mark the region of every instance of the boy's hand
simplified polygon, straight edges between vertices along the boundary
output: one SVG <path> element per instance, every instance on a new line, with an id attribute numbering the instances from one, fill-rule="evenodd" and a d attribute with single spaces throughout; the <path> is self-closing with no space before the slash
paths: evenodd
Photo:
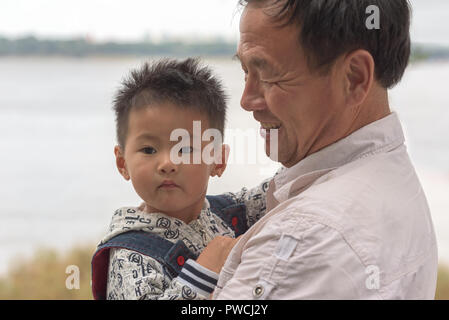
<path id="1" fill-rule="evenodd" d="M 218 274 L 219 274 L 230 252 L 241 236 L 237 238 L 232 238 L 224 236 L 218 236 L 213 239 L 203 251 L 197 259 L 196 262 L 208 269 Z"/>

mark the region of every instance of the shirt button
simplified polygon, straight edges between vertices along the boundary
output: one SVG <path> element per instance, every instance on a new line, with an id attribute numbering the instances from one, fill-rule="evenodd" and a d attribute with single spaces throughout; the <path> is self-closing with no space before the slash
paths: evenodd
<path id="1" fill-rule="evenodd" d="M 259 284 L 258 286 L 257 284 L 253 291 L 253 296 L 257 298 L 261 297 L 262 296 L 264 292 L 264 288 L 263 286 Z"/>

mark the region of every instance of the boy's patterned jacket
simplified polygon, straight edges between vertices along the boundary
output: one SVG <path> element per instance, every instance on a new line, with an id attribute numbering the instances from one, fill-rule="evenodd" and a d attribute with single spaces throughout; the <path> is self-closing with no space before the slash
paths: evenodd
<path id="1" fill-rule="evenodd" d="M 106 297 L 108 300 L 161 299 L 171 300 L 180 299 L 207 299 L 214 289 L 216 282 L 216 274 L 197 264 L 192 264 L 190 259 L 186 261 L 178 261 L 183 267 L 178 277 L 172 278 L 163 270 L 163 266 L 155 259 L 132 250 L 121 248 L 111 248 L 109 260 Z M 141 211 L 142 207 L 126 207 L 116 210 L 112 218 L 108 232 L 99 244 L 99 246 L 115 236 L 128 231 L 142 231 L 157 235 L 173 243 L 182 240 L 185 245 L 197 257 L 216 235 L 235 237 L 233 229 L 211 210 L 208 200 L 205 198 L 205 203 L 197 219 L 192 221 L 188 224 L 178 219 L 170 217 L 162 213 L 148 213 Z M 246 208 L 246 214 L 247 228 L 255 223 L 265 212 L 265 194 L 270 180 L 266 180 L 256 188 L 249 190 L 245 188 L 239 192 L 225 194 L 237 204 L 244 204 Z"/>

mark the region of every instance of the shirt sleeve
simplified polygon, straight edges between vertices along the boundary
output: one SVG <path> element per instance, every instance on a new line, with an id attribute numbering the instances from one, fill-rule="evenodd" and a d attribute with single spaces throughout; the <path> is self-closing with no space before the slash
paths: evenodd
<path id="1" fill-rule="evenodd" d="M 189 285 L 189 282 L 183 281 L 178 281 L 178 278 L 171 279 L 164 273 L 162 265 L 154 259 L 131 250 L 125 249 L 111 249 L 110 254 L 108 273 L 107 293 L 106 294 L 108 300 L 202 300 L 207 299 L 213 290 L 213 286 L 207 291 L 196 290 L 196 288 Z"/>
<path id="2" fill-rule="evenodd" d="M 219 276 L 214 272 L 202 266 L 192 259 L 188 259 L 186 262 L 177 278 L 174 279 L 182 284 L 186 285 L 191 288 L 196 292 L 204 296 L 209 296 L 214 290 Z"/>
<path id="3" fill-rule="evenodd" d="M 224 265 L 213 299 L 336 299 L 379 299 L 379 293 L 366 285 L 370 277 L 366 273 L 366 268 L 357 255 L 337 230 L 329 226 L 304 217 L 282 215 L 272 223 L 267 223 L 261 231 L 249 239 L 243 246 L 240 252 L 236 251 L 229 258 L 231 264 L 239 265 L 233 268 Z"/>

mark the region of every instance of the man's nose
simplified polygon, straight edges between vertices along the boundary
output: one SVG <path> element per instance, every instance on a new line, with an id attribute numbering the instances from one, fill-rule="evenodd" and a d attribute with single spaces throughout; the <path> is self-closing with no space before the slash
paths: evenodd
<path id="1" fill-rule="evenodd" d="M 256 80 L 251 79 L 251 77 L 248 77 L 245 83 L 245 87 L 241 99 L 240 103 L 243 109 L 247 111 L 253 111 L 262 110 L 266 108 L 266 104 L 263 92 L 262 91 Z"/>

